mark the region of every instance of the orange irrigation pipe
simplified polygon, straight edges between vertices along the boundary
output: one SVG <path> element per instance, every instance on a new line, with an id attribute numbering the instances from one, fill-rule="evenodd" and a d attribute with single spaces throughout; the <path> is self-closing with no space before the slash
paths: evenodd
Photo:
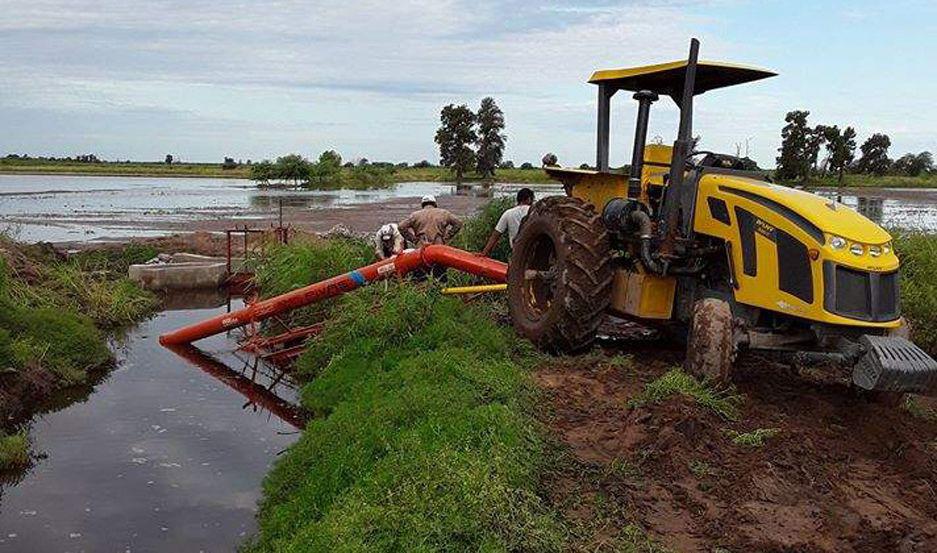
<path id="1" fill-rule="evenodd" d="M 445 245 L 430 245 L 419 249 L 406 251 L 394 257 L 261 301 L 239 310 L 217 316 L 161 335 L 158 341 L 165 346 L 187 344 L 228 330 L 264 320 L 275 315 L 340 295 L 379 280 L 396 275 L 404 275 L 416 269 L 436 265 L 448 267 L 501 282 L 506 282 L 507 267 L 505 263 L 484 257 Z"/>

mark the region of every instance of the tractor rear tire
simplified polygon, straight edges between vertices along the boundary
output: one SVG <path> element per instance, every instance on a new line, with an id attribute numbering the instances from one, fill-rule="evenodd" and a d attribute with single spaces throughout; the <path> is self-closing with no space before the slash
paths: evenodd
<path id="1" fill-rule="evenodd" d="M 697 377 L 723 384 L 729 383 L 733 375 L 733 366 L 736 355 L 736 347 L 734 333 L 735 327 L 734 318 L 729 303 L 721 299 L 709 297 L 697 300 L 693 306 L 687 342 L 687 350 L 684 369 Z"/>
<path id="2" fill-rule="evenodd" d="M 534 203 L 525 219 L 514 242 L 507 275 L 509 311 L 515 330 L 542 350 L 552 353 L 572 353 L 589 347 L 610 303 L 612 282 L 611 251 L 609 236 L 600 216 L 592 205 L 571 197 L 549 197 Z"/>

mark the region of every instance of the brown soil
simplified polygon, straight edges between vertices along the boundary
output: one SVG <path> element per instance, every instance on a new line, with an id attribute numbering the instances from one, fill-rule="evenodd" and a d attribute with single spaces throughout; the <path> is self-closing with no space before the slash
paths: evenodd
<path id="1" fill-rule="evenodd" d="M 202 212 L 197 219 L 186 219 L 187 211 L 182 209 L 174 213 L 176 217 L 154 221 L 128 221 L 121 219 L 99 219 L 95 224 L 105 229 L 94 241 L 75 241 L 55 244 L 62 249 L 98 247 L 109 242 L 141 241 L 140 238 L 109 238 L 106 231 L 108 227 L 136 228 L 142 231 L 163 231 L 168 235 L 179 233 L 214 234 L 216 243 L 222 245 L 220 251 L 216 248 L 217 253 L 223 254 L 224 230 L 247 226 L 254 229 L 269 230 L 278 224 L 278 214 L 274 209 L 237 212 L 221 211 L 207 219 Z M 419 207 L 420 198 L 392 198 L 380 202 L 316 209 L 284 206 L 283 224 L 300 233 L 324 233 L 340 224 L 355 234 L 373 234 L 385 223 L 400 222 Z M 463 218 L 468 217 L 491 198 L 476 196 L 446 195 L 439 198 L 440 206 Z M 24 224 L 42 222 L 29 218 L 8 218 L 10 222 Z M 80 224 L 88 222 L 78 218 L 72 219 L 63 218 L 56 221 L 60 223 Z"/>
<path id="2" fill-rule="evenodd" d="M 614 550 L 625 542 L 641 551 L 652 548 L 628 534 L 629 523 L 644 528 L 653 540 L 675 551 L 787 551 L 791 552 L 876 551 L 937 551 L 937 423 L 916 417 L 903 409 L 883 406 L 856 397 L 845 384 L 813 375 L 797 375 L 759 359 L 743 358 L 743 381 L 736 386 L 745 399 L 739 421 L 728 421 L 683 396 L 629 409 L 628 402 L 648 383 L 681 361 L 682 353 L 666 342 L 643 342 L 605 352 L 634 352 L 629 365 L 608 357 L 582 357 L 550 362 L 537 369 L 536 380 L 546 392 L 552 406 L 544 420 L 559 441 L 564 458 L 546 482 L 547 498 L 575 524 L 583 551 Z M 726 431 L 748 432 L 762 427 L 780 430 L 760 448 L 733 444 Z"/>

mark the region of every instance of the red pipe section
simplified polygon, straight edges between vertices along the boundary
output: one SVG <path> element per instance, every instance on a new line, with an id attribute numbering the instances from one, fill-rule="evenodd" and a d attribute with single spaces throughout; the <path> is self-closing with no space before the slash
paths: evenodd
<path id="1" fill-rule="evenodd" d="M 419 249 L 407 251 L 388 259 L 261 301 L 239 310 L 223 314 L 162 335 L 159 340 L 163 346 L 187 344 L 235 328 L 261 321 L 280 313 L 292 310 L 349 292 L 367 284 L 397 275 L 404 275 L 416 269 L 436 265 L 445 266 L 500 282 L 506 282 L 507 267 L 505 263 L 444 245 L 430 245 Z"/>

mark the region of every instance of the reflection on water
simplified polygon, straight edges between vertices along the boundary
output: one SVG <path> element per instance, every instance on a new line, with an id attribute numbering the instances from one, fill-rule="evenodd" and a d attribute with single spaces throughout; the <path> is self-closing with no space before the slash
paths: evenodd
<path id="1" fill-rule="evenodd" d="M 817 194 L 832 199 L 857 211 L 874 222 L 886 228 L 895 228 L 933 231 L 937 230 L 937 190 L 908 190 L 874 189 L 864 190 L 850 189 L 844 192 L 835 188 L 825 188 L 811 191 Z"/>
<path id="2" fill-rule="evenodd" d="M 297 402 L 295 386 L 279 372 L 263 365 L 246 364 L 231 352 L 236 344 L 228 337 L 218 336 L 198 342 L 201 350 L 183 359 L 156 343 L 159 333 L 223 312 L 224 308 L 166 311 L 130 332 L 118 353 L 119 365 L 91 394 L 36 419 L 29 434 L 36 450 L 45 455 L 19 483 L 0 483 L 0 552 L 47 551 L 231 551 L 255 530 L 255 512 L 261 481 L 278 453 L 295 440 L 302 418 L 291 404 Z"/>

